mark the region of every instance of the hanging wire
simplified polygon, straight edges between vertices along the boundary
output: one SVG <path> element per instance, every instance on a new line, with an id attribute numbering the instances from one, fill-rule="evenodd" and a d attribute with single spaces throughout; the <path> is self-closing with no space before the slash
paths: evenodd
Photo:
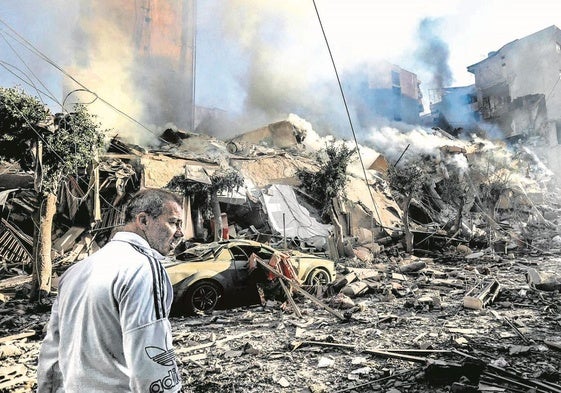
<path id="1" fill-rule="evenodd" d="M 48 148 L 62 164 L 65 160 L 53 149 L 40 133 L 36 130 L 34 126 L 30 121 L 25 115 L 25 114 L 21 112 L 13 102 L 11 102 L 15 110 L 19 112 L 19 113 L 31 129 L 44 144 L 44 146 Z M 99 197 L 105 202 L 112 208 L 117 211 L 120 211 L 115 207 L 111 203 L 101 196 Z M 80 180 L 85 183 L 84 179 L 80 178 L 78 180 L 79 182 Z"/>
<path id="2" fill-rule="evenodd" d="M 39 95 L 43 95 L 48 97 L 54 102 L 60 104 L 54 96 L 50 96 L 47 92 L 45 92 L 38 88 L 22 70 L 15 66 L 11 64 L 4 61 L 0 60 L 0 66 L 18 79 L 25 84 L 31 87 L 39 93 Z M 26 76 L 29 80 L 23 78 L 11 69 L 12 68 L 18 71 L 22 74 Z M 40 101 L 44 103 L 42 99 Z"/>
<path id="3" fill-rule="evenodd" d="M 8 34 L 13 39 L 23 45 L 29 50 L 57 69 L 82 87 L 72 91 L 66 95 L 62 104 L 50 95 L 42 91 L 40 91 L 27 75 L 26 75 L 30 80 L 30 82 L 24 80 L 12 71 L 0 60 L 0 63 L 4 68 L 26 84 L 32 87 L 60 105 L 64 112 L 66 101 L 71 94 L 78 91 L 88 92 L 94 96 L 93 100 L 85 104 L 90 104 L 98 99 L 106 104 L 132 121 L 138 124 L 161 140 L 165 142 L 161 137 L 145 126 L 122 111 L 117 108 L 83 85 L 65 71 L 36 48 L 24 38 L 20 36 L 17 32 L 1 19 L 0 18 L 0 23 L 6 26 L 14 34 L 10 34 L 0 29 L 0 33 L 6 41 L 4 34 Z M 25 73 L 14 66 L 11 67 L 15 68 L 25 75 Z M 12 47 L 14 51 L 16 50 Z"/>
<path id="4" fill-rule="evenodd" d="M 19 109 L 15 103 L 10 101 L 10 104 L 12 104 L 12 108 L 15 109 L 24 120 L 30 128 L 36 135 L 45 145 L 56 157 L 59 160 L 64 163 L 65 160 L 52 148 L 46 140 L 41 133 L 36 130 L 35 127 L 23 112 Z M 5 97 L 8 98 L 8 96 Z"/>
<path id="5" fill-rule="evenodd" d="M 94 97 L 91 101 L 87 102 L 82 102 L 83 105 L 88 105 L 93 103 L 99 98 L 98 95 L 91 91 L 87 89 L 81 88 L 77 88 L 67 93 L 61 105 L 63 111 L 66 111 L 65 107 L 66 101 L 73 93 L 80 92 L 87 92 L 93 95 Z"/>
<path id="6" fill-rule="evenodd" d="M 312 0 L 317 17 L 320 25 L 326 46 L 328 50 L 329 54 L 334 70 L 344 105 L 352 134 L 353 136 L 359 158 L 364 176 L 364 179 L 367 185 L 368 191 L 381 227 L 383 227 L 383 223 L 380 216 L 377 205 L 372 192 L 371 188 L 368 183 L 368 179 L 366 171 L 362 157 L 360 151 L 358 142 L 352 121 L 349 109 L 344 92 L 337 68 L 334 59 L 322 22 L 315 0 Z"/>
<path id="7" fill-rule="evenodd" d="M 90 104 L 98 99 L 105 104 L 131 121 L 137 124 L 163 141 L 163 139 L 149 128 L 113 105 L 85 86 L 36 48 L 0 18 L 0 23 L 7 27 L 13 33 L 10 34 L 4 30 L 0 29 L 0 33 L 4 39 L 29 71 L 39 82 L 45 89 L 48 93 L 40 90 L 26 73 L 17 67 L 6 62 L 0 60 L 0 65 L 6 70 L 27 85 L 32 87 L 38 92 L 49 98 L 54 102 L 60 105 L 63 109 L 67 99 L 73 93 L 79 91 L 88 92 L 94 96 L 93 100 L 86 104 Z M 27 49 L 61 72 L 81 87 L 72 91 L 66 95 L 63 102 L 58 101 L 48 89 L 34 73 L 28 67 L 12 45 L 8 43 L 5 34 L 21 44 Z M 64 162 L 63 158 L 54 150 L 26 116 L 11 102 L 13 107 L 23 118 L 30 128 L 43 143 L 54 155 L 62 164 Z M 100 199 L 104 201 L 111 209 L 120 212 L 113 204 L 100 195 Z M 16 69 L 29 80 L 24 79 L 9 68 Z M 38 229 L 38 223 L 33 222 L 35 228 Z M 84 179 L 79 178 L 76 180 L 84 182 Z"/>
<path id="8" fill-rule="evenodd" d="M 19 54 L 7 39 L 2 31 L 0 31 L 3 39 L 10 48 L 17 58 L 18 58 L 28 71 L 41 85 L 49 94 L 44 94 L 49 98 L 55 102 L 59 103 L 54 97 L 54 95 L 49 89 L 35 74 L 25 61 Z M 39 92 L 39 90 L 32 81 L 32 79 L 22 71 L 17 69 L 28 78 L 37 92 Z"/>
<path id="9" fill-rule="evenodd" d="M 157 134 L 155 132 L 139 121 L 135 119 L 106 100 L 95 93 L 62 68 L 62 67 L 48 57 L 22 36 L 8 24 L 4 20 L 0 18 L 0 23 L 8 28 L 11 33 L 5 32 L 33 53 L 58 70 L 63 74 L 74 82 L 83 89 L 98 97 L 99 100 L 112 109 L 149 132 L 162 141 L 167 142 Z"/>

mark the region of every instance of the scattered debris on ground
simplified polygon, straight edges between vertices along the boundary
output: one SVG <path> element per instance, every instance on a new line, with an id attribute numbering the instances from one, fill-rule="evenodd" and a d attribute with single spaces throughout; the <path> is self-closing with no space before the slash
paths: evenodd
<path id="1" fill-rule="evenodd" d="M 477 138 L 470 141 L 455 139 L 436 128 L 423 136 L 440 142 L 430 155 L 403 151 L 393 167 L 379 153 L 373 162 L 348 163 L 353 152 L 341 140 L 324 150 L 311 149 L 314 133 L 288 121 L 269 126 L 232 141 L 221 141 L 194 133 L 166 131 L 168 143 L 148 151 L 115 138 L 96 171 L 69 178 L 60 190 L 52 234 L 53 289 L 66 268 L 100 248 L 122 222 L 123 205 L 140 186 L 164 188 L 176 184 L 184 193 L 186 241 L 201 244 L 228 238 L 256 240 L 281 250 L 293 249 L 336 261 L 337 277 L 329 285 L 306 288 L 286 275 L 277 279 L 285 299 L 260 297 L 261 304 L 213 311 L 207 314 L 172 318 L 176 354 L 183 373 L 184 392 L 561 392 L 561 317 L 560 313 L 561 215 L 559 192 L 542 163 L 514 153 L 505 144 Z M 34 217 L 39 206 L 32 175 L 14 167 L 15 163 L 3 163 L 10 179 L 0 186 L 3 210 L 0 229 L 0 392 L 28 392 L 35 386 L 37 356 L 55 293 L 38 303 L 30 302 Z M 208 185 L 238 183 L 243 178 L 244 189 L 220 193 Z M 251 139 L 265 133 L 272 144 L 263 145 Z M 373 154 L 366 146 L 357 146 L 363 157 Z M 315 133 L 315 146 L 326 143 Z M 265 269 L 271 264 L 255 260 Z M 328 194 L 338 183 L 338 193 Z M 219 177 L 227 171 L 233 178 Z"/>
<path id="2" fill-rule="evenodd" d="M 339 265 L 338 279 L 313 298 L 349 317 L 341 319 L 309 297 L 293 294 L 299 313 L 271 299 L 264 305 L 248 306 L 216 311 L 209 315 L 172 318 L 176 354 L 183 373 L 184 392 L 284 392 L 288 391 L 307 392 L 561 392 L 561 320 L 559 287 L 555 285 L 561 257 L 554 255 L 509 257 L 486 253 L 470 258 L 396 258 L 390 263 L 359 267 Z M 0 309 L 0 391 L 25 392 L 33 389 L 39 347 L 49 315 L 50 304 L 30 305 L 24 295 L 28 283 L 4 289 Z"/>

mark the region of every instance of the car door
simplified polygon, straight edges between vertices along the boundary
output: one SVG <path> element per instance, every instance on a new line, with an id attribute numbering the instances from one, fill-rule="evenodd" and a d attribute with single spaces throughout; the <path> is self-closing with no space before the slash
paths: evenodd
<path id="1" fill-rule="evenodd" d="M 248 265 L 249 267 L 249 257 L 254 251 L 254 247 L 243 245 L 235 245 L 230 248 L 230 250 L 233 256 L 232 264 L 235 270 L 235 274 L 236 280 L 237 285 L 241 287 L 247 285 L 249 274 Z"/>
<path id="2" fill-rule="evenodd" d="M 233 288 L 237 287 L 237 280 L 236 269 L 233 256 L 229 248 L 222 248 L 212 262 L 208 262 L 213 265 L 213 270 L 217 272 L 217 276 L 221 277 L 217 280 L 226 288 Z"/>

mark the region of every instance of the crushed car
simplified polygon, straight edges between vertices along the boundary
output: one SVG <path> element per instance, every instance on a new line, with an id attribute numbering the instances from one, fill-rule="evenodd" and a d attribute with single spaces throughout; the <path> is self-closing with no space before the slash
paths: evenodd
<path id="1" fill-rule="evenodd" d="M 258 291 L 258 284 L 270 279 L 269 275 L 249 264 L 252 253 L 263 260 L 270 261 L 275 256 L 289 261 L 300 283 L 312 286 L 324 286 L 334 281 L 336 275 L 335 264 L 332 260 L 294 250 L 281 252 L 265 244 L 255 241 L 243 239 L 235 239 L 205 244 L 198 244 L 192 247 L 179 247 L 174 259 L 168 261 L 164 265 L 174 287 L 174 301 L 171 312 L 176 315 L 181 315 L 212 311 L 216 308 L 234 304 L 258 304 L 261 300 Z"/>

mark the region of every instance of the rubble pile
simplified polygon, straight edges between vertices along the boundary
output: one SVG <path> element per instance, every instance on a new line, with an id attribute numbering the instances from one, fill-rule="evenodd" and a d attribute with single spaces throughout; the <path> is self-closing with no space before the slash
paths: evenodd
<path id="1" fill-rule="evenodd" d="M 174 326 L 179 333 L 179 352 L 190 391 L 308 391 L 312 392 L 375 391 L 385 392 L 492 391 L 559 391 L 561 384 L 559 371 L 561 364 L 560 337 L 559 291 L 537 290 L 526 275 L 538 265 L 545 270 L 558 267 L 559 258 L 509 260 L 498 258 L 491 264 L 484 258 L 474 258 L 447 265 L 430 259 L 400 260 L 393 266 L 382 265 L 377 269 L 346 269 L 334 287 L 344 284 L 339 293 L 323 298 L 331 306 L 354 311 L 346 323 L 304 299 L 297 300 L 303 315 L 298 318 L 274 305 L 216 312 L 211 317 L 174 319 Z M 466 293 L 488 278 L 500 284 L 500 289 L 491 301 L 479 308 L 465 307 Z M 353 283 L 366 282 L 367 289 L 354 291 Z"/>
<path id="2" fill-rule="evenodd" d="M 97 172 L 69 179 L 59 193 L 53 232 L 54 289 L 58 276 L 72 264 L 102 247 L 122 221 L 122 206 L 139 187 L 166 187 L 177 175 L 197 184 L 211 184 L 213 176 L 232 169 L 243 175 L 245 188 L 217 194 L 221 216 L 210 217 L 196 197 L 185 197 L 185 233 L 192 243 L 213 241 L 214 226 L 222 225 L 221 237 L 252 239 L 282 249 L 290 248 L 331 258 L 337 264 L 337 279 L 324 287 L 302 289 L 287 280 L 286 301 L 265 300 L 263 304 L 214 311 L 210 314 L 172 318 L 176 354 L 184 374 L 184 392 L 372 392 L 561 392 L 561 324 L 560 305 L 561 203 L 547 171 L 527 157 L 514 155 L 507 146 L 483 140 L 462 141 L 449 138 L 435 151 L 422 157 L 427 177 L 420 193 L 413 198 L 409 212 L 413 243 L 412 253 L 404 250 L 403 196 L 391 188 L 387 176 L 388 160 L 361 145 L 362 157 L 371 157 L 366 173 L 358 162 L 348 168 L 345 196 L 333 202 L 333 222 L 327 223 L 319 216 L 317 202 L 299 188 L 297 171 L 318 169 L 312 131 L 301 124 L 284 120 L 224 142 L 198 134 L 165 130 L 166 144 L 149 150 L 114 139 Z M 30 174 L 1 185 L 3 211 L 0 230 L 0 391 L 25 392 L 33 388 L 38 350 L 49 315 L 51 296 L 44 305 L 29 303 L 33 239 L 33 216 L 37 208 Z M 447 181 L 455 176 L 464 188 L 453 199 Z"/>
<path id="3" fill-rule="evenodd" d="M 213 175 L 233 171 L 243 177 L 244 188 L 218 194 L 217 198 L 222 215 L 223 235 L 285 245 L 305 251 L 327 252 L 332 259 L 357 259 L 365 265 L 386 254 L 395 256 L 403 252 L 403 222 L 402 197 L 392 189 L 387 179 L 388 161 L 381 155 L 362 145 L 361 160 L 356 159 L 348 168 L 343 197 L 333 201 L 332 223 L 317 215 L 321 209 L 314 197 L 303 192 L 297 174 L 300 170 L 317 171 L 317 157 L 328 142 L 295 120 L 293 115 L 292 121 L 285 120 L 236 137 L 229 141 L 221 141 L 204 135 L 169 129 L 165 131 L 167 143 L 150 149 L 129 145 L 115 137 L 95 173 L 68 178 L 59 192 L 57 212 L 53 225 L 53 258 L 56 264 L 70 264 L 102 246 L 122 219 L 122 208 L 128 197 L 141 187 L 167 188 L 178 175 L 193 183 L 210 184 Z M 561 250 L 559 193 L 551 181 L 551 174 L 532 155 L 514 154 L 506 145 L 476 138 L 471 141 L 455 139 L 436 128 L 429 137 L 441 139 L 441 146 L 421 156 L 426 174 L 422 193 L 413 197 L 409 214 L 415 254 L 434 257 L 451 250 L 460 254 L 490 247 L 507 254 L 515 250 L 536 253 Z M 32 215 L 37 212 L 32 173 L 23 174 L 12 164 L 7 164 L 0 184 L 3 215 L 0 224 L 0 272 L 4 276 L 19 274 L 23 269 L 29 274 L 33 234 Z M 187 238 L 202 242 L 212 241 L 214 222 L 203 201 L 192 195 L 185 200 L 184 208 L 188 212 L 183 230 Z M 462 207 L 458 206 L 447 190 L 456 178 L 461 185 Z M 233 149 L 233 144 L 252 148 Z M 405 165 L 409 153 L 403 152 Z M 362 164 L 370 169 L 362 171 Z"/>

